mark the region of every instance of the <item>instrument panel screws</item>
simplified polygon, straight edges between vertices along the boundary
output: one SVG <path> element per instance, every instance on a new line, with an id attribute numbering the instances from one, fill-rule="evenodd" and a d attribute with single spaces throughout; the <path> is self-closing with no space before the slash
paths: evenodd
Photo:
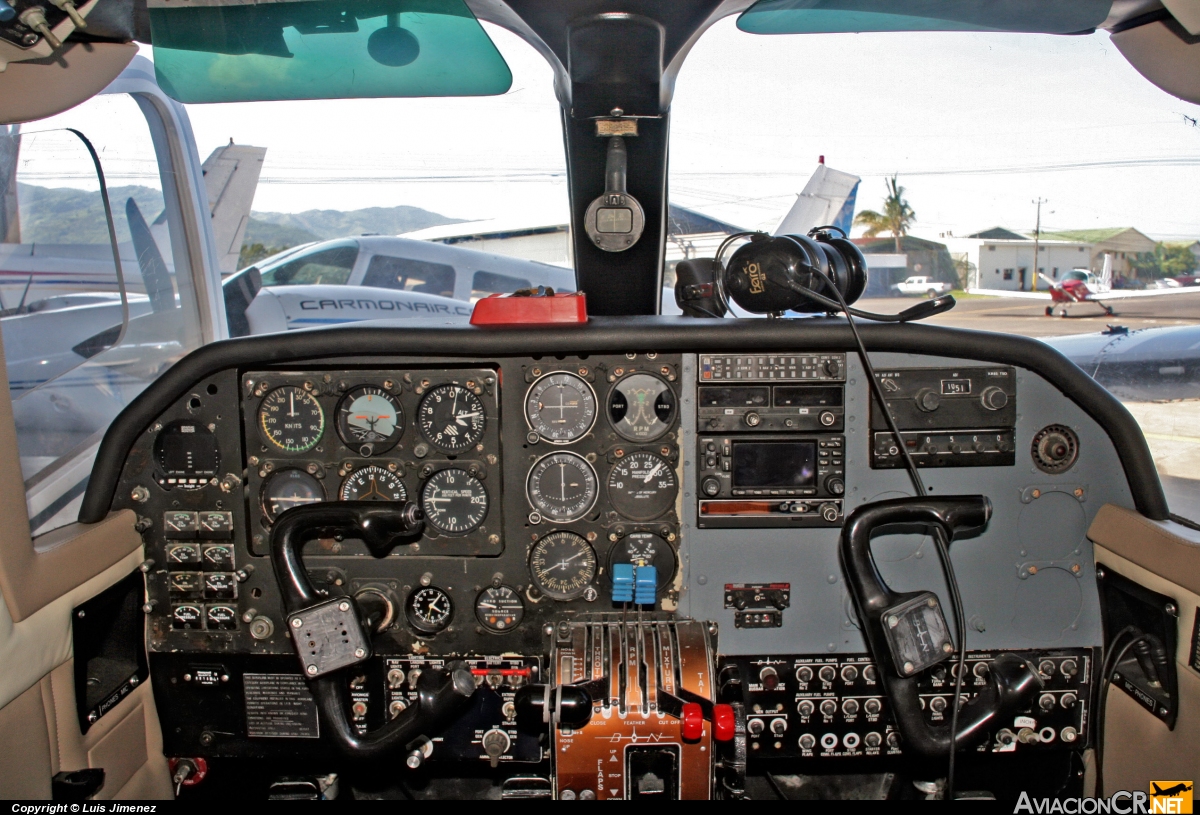
<path id="1" fill-rule="evenodd" d="M 500 537 L 496 534 L 492 534 L 488 536 L 487 541 L 489 545 L 498 545 L 500 542 Z"/>
<path id="2" fill-rule="evenodd" d="M 160 423 L 156 423 L 152 428 L 152 432 L 158 433 L 163 429 L 163 425 Z"/>
<path id="3" fill-rule="evenodd" d="M 527 434 L 526 438 L 527 444 L 536 444 L 540 439 L 540 435 L 532 431 Z"/>
<path id="4" fill-rule="evenodd" d="M 1028 567 L 1028 571 L 1029 575 L 1036 575 L 1038 571 L 1037 566 L 1032 565 Z"/>
<path id="5" fill-rule="evenodd" d="M 1098 579 L 1103 579 L 1106 577 L 1106 573 L 1102 565 L 1098 564 L 1096 568 L 1096 574 Z"/>
<path id="6" fill-rule="evenodd" d="M 625 369 L 623 367 L 619 367 L 613 370 L 613 376 L 620 377 L 625 373 Z"/>
<path id="7" fill-rule="evenodd" d="M 617 448 L 614 452 L 614 456 L 618 459 L 624 457 L 625 451 L 621 448 Z"/>
<path id="8" fill-rule="evenodd" d="M 390 379 L 386 379 L 383 383 L 383 389 L 391 391 L 396 387 L 396 383 Z"/>
<path id="9" fill-rule="evenodd" d="M 354 657 L 361 659 L 365 657 L 366 653 L 365 649 L 359 647 L 354 652 Z"/>
<path id="10" fill-rule="evenodd" d="M 142 503 L 146 502 L 149 499 L 150 495 L 149 491 L 143 486 L 140 485 L 135 487 L 131 492 L 131 497 L 135 502 Z"/>
<path id="11" fill-rule="evenodd" d="M 1167 603 L 1164 607 L 1164 612 L 1170 616 L 1174 617 L 1178 616 L 1178 609 L 1174 603 Z"/>
<path id="12" fill-rule="evenodd" d="M 665 538 L 670 542 L 674 542 L 678 536 L 673 532 L 669 532 Z"/>
<path id="13" fill-rule="evenodd" d="M 1032 497 L 1035 499 L 1040 498 L 1041 492 L 1039 489 L 1033 489 L 1031 492 Z"/>
<path id="14" fill-rule="evenodd" d="M 308 665 L 307 668 L 307 673 L 311 675 L 315 675 L 317 673 L 318 669 L 316 665 Z"/>
<path id="15" fill-rule="evenodd" d="M 953 650 L 953 645 L 948 641 L 943 643 L 942 647 L 943 653 L 951 653 Z"/>
<path id="16" fill-rule="evenodd" d="M 589 542 L 593 542 L 598 538 L 597 534 L 594 530 L 588 532 L 586 536 Z"/>
<path id="17" fill-rule="evenodd" d="M 1082 497 L 1083 493 L 1084 492 L 1082 488 L 1076 488 L 1074 491 L 1074 495 L 1077 497 Z"/>
<path id="18" fill-rule="evenodd" d="M 589 587 L 585 591 L 583 597 L 586 602 L 594 602 L 598 597 L 598 591 L 593 587 Z"/>
<path id="19" fill-rule="evenodd" d="M 38 42 L 38 36 L 31 32 L 23 35 L 22 39 L 22 43 L 27 46 L 32 46 Z"/>
<path id="20" fill-rule="evenodd" d="M 298 617 L 291 619 L 291 626 L 298 629 L 302 627 L 303 623 L 302 619 Z"/>
<path id="21" fill-rule="evenodd" d="M 899 621 L 898 617 L 894 615 L 890 615 L 887 621 L 890 628 L 894 628 L 898 625 Z"/>
<path id="22" fill-rule="evenodd" d="M 661 366 L 660 369 L 660 375 L 666 376 L 670 374 L 671 370 L 669 366 Z"/>
<path id="23" fill-rule="evenodd" d="M 614 542 L 618 540 L 619 536 L 614 532 L 610 532 L 608 536 L 609 541 Z"/>
<path id="24" fill-rule="evenodd" d="M 937 604 L 936 600 L 932 598 L 927 599 L 927 605 L 931 608 L 936 608 Z"/>
<path id="25" fill-rule="evenodd" d="M 427 573 L 422 574 L 419 580 L 420 585 L 424 587 L 428 587 L 432 581 L 432 574 L 429 572 L 425 572 Z"/>
<path id="26" fill-rule="evenodd" d="M 1070 568 L 1071 572 L 1077 575 L 1081 572 L 1081 568 L 1080 564 L 1076 563 L 1072 564 Z"/>
<path id="27" fill-rule="evenodd" d="M 909 662 L 904 662 L 903 669 L 906 674 L 913 672 L 914 668 L 913 663 Z"/>
<path id="28" fill-rule="evenodd" d="M 309 463 L 306 467 L 306 471 L 310 474 L 316 474 L 319 468 L 319 466 L 315 463 Z"/>
<path id="29" fill-rule="evenodd" d="M 581 366 L 578 370 L 578 375 L 587 377 L 589 370 L 586 366 Z"/>
<path id="30" fill-rule="evenodd" d="M 338 605 L 338 609 L 343 612 L 347 612 L 350 610 L 350 606 L 348 602 L 344 601 Z"/>

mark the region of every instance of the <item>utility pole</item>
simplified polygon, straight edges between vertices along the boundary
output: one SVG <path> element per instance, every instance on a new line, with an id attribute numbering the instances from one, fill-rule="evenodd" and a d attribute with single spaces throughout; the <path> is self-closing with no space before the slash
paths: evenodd
<path id="1" fill-rule="evenodd" d="M 1031 291 L 1036 292 L 1038 289 L 1039 269 L 1038 265 L 1039 261 L 1040 243 L 1040 209 L 1042 204 L 1049 202 L 1039 196 L 1034 202 L 1037 206 L 1037 214 L 1035 230 L 1035 237 L 1034 258 L 1032 272 L 1032 286 Z"/>

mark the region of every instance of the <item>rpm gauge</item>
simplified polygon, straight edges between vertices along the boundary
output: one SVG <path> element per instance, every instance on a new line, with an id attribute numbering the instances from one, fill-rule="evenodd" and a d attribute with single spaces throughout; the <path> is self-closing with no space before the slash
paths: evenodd
<path id="1" fill-rule="evenodd" d="M 416 590 L 410 595 L 406 604 L 406 616 L 410 624 L 421 633 L 434 634 L 446 628 L 453 618 L 453 603 L 448 594 L 441 589 L 433 586 L 427 586 Z"/>
<path id="2" fill-rule="evenodd" d="M 619 460 L 610 472 L 607 484 L 610 501 L 618 513 L 629 519 L 642 521 L 657 518 L 674 505 L 677 492 L 677 481 L 674 471 L 666 460 L 653 453 L 645 452 L 634 452 Z"/>
<path id="3" fill-rule="evenodd" d="M 262 487 L 262 504 L 264 512 L 269 520 L 273 521 L 281 514 L 292 507 L 326 501 L 326 496 L 320 481 L 305 471 L 292 468 L 285 468 L 274 472 L 267 478 Z"/>
<path id="4" fill-rule="evenodd" d="M 530 571 L 534 584 L 546 595 L 557 600 L 572 600 L 582 595 L 597 574 L 597 564 L 595 552 L 585 538 L 572 532 L 556 531 L 538 540 L 532 548 L 530 556 Z"/>
<path id="5" fill-rule="evenodd" d="M 658 438 L 667 432 L 674 418 L 676 403 L 674 393 L 668 384 L 657 377 L 646 374 L 632 374 L 618 381 L 611 392 L 608 404 L 609 417 L 615 431 L 624 438 L 634 441 L 650 441 Z"/>
<path id="6" fill-rule="evenodd" d="M 475 606 L 475 612 L 478 622 L 487 629 L 498 633 L 508 631 L 519 625 L 523 618 L 525 611 L 520 595 L 511 587 L 504 585 L 486 588 L 478 595 Z"/>
<path id="7" fill-rule="evenodd" d="M 598 481 L 595 471 L 587 460 L 575 453 L 561 452 L 545 456 L 536 462 L 529 474 L 527 481 L 527 492 L 530 503 L 543 517 L 555 522 L 565 523 L 574 521 L 585 516 L 595 504 L 598 496 Z"/>
<path id="8" fill-rule="evenodd" d="M 348 391 L 339 403 L 337 410 L 337 433 L 346 446 L 357 451 L 364 457 L 385 452 L 396 445 L 404 429 L 403 411 L 397 399 L 391 394 L 381 388 L 370 386 L 359 386 Z"/>
<path id="9" fill-rule="evenodd" d="M 447 468 L 434 473 L 426 482 L 422 491 L 421 504 L 427 523 L 438 531 L 453 535 L 464 535 L 476 529 L 486 517 L 489 507 L 489 496 L 483 483 L 463 470 L 455 468 Z"/>
<path id="10" fill-rule="evenodd" d="M 446 384 L 432 388 L 424 397 L 419 405 L 417 422 L 424 436 L 433 446 L 446 453 L 453 454 L 461 453 L 479 442 L 484 433 L 486 422 L 484 406 L 478 397 L 465 387 L 454 384 Z"/>
<path id="11" fill-rule="evenodd" d="M 311 393 L 297 386 L 283 386 L 270 391 L 263 399 L 258 412 L 260 428 L 267 440 L 281 450 L 294 453 L 306 452 L 317 445 L 325 429 L 325 416 L 320 403 Z"/>
<path id="12" fill-rule="evenodd" d="M 637 566 L 654 566 L 656 571 L 657 590 L 661 591 L 669 585 L 676 571 L 676 557 L 673 547 L 660 536 L 647 532 L 635 532 L 626 536 L 610 550 L 609 561 L 609 571 L 611 575 L 612 566 L 619 563 L 627 563 Z"/>
<path id="13" fill-rule="evenodd" d="M 342 484 L 340 498 L 344 501 L 376 501 L 401 502 L 407 500 L 407 491 L 399 475 L 383 467 L 373 465 L 369 465 L 351 473 Z"/>
<path id="14" fill-rule="evenodd" d="M 595 394 L 590 385 L 582 378 L 570 373 L 552 373 L 542 377 L 532 385 L 526 399 L 526 417 L 531 429 L 544 439 L 556 444 L 570 443 L 586 435 L 594 424 L 597 412 L 597 404 Z"/>

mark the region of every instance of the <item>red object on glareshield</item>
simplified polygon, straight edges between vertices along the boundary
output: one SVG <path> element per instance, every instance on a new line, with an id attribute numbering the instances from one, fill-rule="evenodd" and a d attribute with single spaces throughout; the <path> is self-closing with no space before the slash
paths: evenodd
<path id="1" fill-rule="evenodd" d="M 469 323 L 478 326 L 568 324 L 585 324 L 588 320 L 585 294 L 580 292 L 536 296 L 519 296 L 511 294 L 494 294 L 477 301 Z"/>

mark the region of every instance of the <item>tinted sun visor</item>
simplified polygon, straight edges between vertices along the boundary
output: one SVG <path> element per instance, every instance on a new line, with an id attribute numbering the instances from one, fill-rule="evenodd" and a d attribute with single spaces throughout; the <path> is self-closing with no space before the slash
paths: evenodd
<path id="1" fill-rule="evenodd" d="M 512 77 L 506 62 L 463 0 L 316 0 L 235 5 L 210 5 L 197 2 L 152 2 L 150 10 L 154 61 L 159 85 L 172 97 L 184 103 L 202 103 L 347 98 L 501 95 L 510 88 Z"/>
<path id="2" fill-rule="evenodd" d="M 847 33 L 909 31 L 989 31 L 1070 34 L 1090 31 L 1106 20 L 1113 0 L 760 0 L 739 17 L 737 25 L 740 30 L 757 34 Z"/>

